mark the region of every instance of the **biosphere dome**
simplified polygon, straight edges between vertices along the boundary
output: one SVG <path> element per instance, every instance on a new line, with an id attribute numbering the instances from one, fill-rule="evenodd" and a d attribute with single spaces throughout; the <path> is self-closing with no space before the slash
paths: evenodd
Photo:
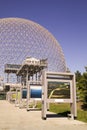
<path id="1" fill-rule="evenodd" d="M 18 18 L 2 18 L 4 19 L 0 19 L 0 76 L 4 71 L 4 65 L 7 64 L 21 64 L 24 59 L 26 59 L 26 57 L 33 57 L 39 59 L 43 59 L 47 58 L 48 60 L 48 70 L 52 71 L 65 72 L 66 70 L 66 65 L 64 55 L 61 47 L 57 41 L 51 33 L 43 27 L 36 23 L 32 21 L 24 19 Z"/>

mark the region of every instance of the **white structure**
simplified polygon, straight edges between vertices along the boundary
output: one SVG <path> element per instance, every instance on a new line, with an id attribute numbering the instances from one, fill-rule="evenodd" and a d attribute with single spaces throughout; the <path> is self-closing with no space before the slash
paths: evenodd
<path id="1" fill-rule="evenodd" d="M 3 85 L 3 79 L 4 78 L 0 77 L 0 91 L 3 91 L 4 87 L 3 89 L 4 86 Z"/>
<path id="2" fill-rule="evenodd" d="M 29 107 L 29 106 L 32 101 L 36 101 L 35 102 L 39 100 L 41 100 L 42 81 L 41 77 L 43 68 L 44 69 L 47 69 L 48 63 L 47 64 L 47 59 L 39 59 L 41 60 L 34 58 L 29 58 L 31 57 L 27 58 L 23 61 L 21 66 L 19 70 L 17 72 L 17 76 L 21 76 L 21 83 L 20 94 L 21 92 L 20 99 L 20 108 L 23 107 L 24 102 L 22 101 L 24 101 L 23 97 L 22 93 L 23 95 L 24 88 L 27 92 L 26 99 L 25 98 L 27 110 L 31 109 Z M 32 93 L 31 90 L 33 91 L 34 89 L 37 93 L 37 91 L 41 91 L 39 92 L 40 94 L 39 98 L 37 94 L 37 96 L 33 96 L 32 98 L 31 93 Z"/>
<path id="3" fill-rule="evenodd" d="M 37 59 L 32 57 L 28 57 L 23 61 L 22 65 L 26 64 L 31 65 L 40 65 L 40 60 Z"/>

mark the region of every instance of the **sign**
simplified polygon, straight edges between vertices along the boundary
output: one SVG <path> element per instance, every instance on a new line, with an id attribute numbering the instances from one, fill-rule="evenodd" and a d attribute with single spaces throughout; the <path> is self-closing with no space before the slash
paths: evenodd
<path id="1" fill-rule="evenodd" d="M 51 99 L 70 99 L 70 83 L 68 82 L 48 82 L 48 98 Z"/>

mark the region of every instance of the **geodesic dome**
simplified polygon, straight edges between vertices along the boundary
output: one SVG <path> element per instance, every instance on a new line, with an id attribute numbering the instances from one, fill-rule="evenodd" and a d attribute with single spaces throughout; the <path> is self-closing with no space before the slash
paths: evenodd
<path id="1" fill-rule="evenodd" d="M 4 71 L 4 65 L 7 64 L 21 64 L 24 59 L 26 59 L 26 57 L 33 57 L 39 59 L 48 59 L 48 70 L 53 71 L 61 72 L 65 72 L 66 71 L 66 67 L 64 55 L 61 47 L 57 41 L 50 32 L 43 27 L 36 23 L 29 20 L 18 18 L 2 18 L 4 19 L 0 19 L 0 76 Z"/>

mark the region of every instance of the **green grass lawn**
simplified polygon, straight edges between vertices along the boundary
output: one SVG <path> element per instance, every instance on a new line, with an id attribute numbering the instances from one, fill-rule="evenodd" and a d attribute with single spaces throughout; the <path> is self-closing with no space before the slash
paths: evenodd
<path id="1" fill-rule="evenodd" d="M 65 115 L 66 117 L 69 112 L 70 114 L 70 105 L 68 104 L 63 103 L 65 104 L 52 104 L 54 103 L 50 104 L 50 111 L 53 112 L 54 112 L 64 117 Z M 87 123 L 87 109 L 86 111 L 81 108 L 81 103 L 77 103 L 77 120 L 79 120 Z"/>
<path id="2" fill-rule="evenodd" d="M 70 113 L 70 108 L 69 104 L 64 104 L 66 103 L 62 104 L 56 104 L 52 103 L 51 105 L 50 103 L 50 111 L 58 114 L 62 116 L 67 116 L 68 113 Z"/>
<path id="3" fill-rule="evenodd" d="M 87 107 L 86 110 L 83 110 L 82 107 L 82 103 L 80 102 L 78 103 L 77 104 L 77 120 L 79 120 L 87 123 Z"/>
<path id="4" fill-rule="evenodd" d="M 77 120 L 79 120 L 87 123 L 87 111 L 81 110 L 77 110 Z"/>
<path id="5" fill-rule="evenodd" d="M 60 116 L 66 117 L 68 116 L 66 115 L 70 113 L 70 105 L 65 103 L 61 104 L 55 103 L 51 103 L 50 106 L 50 111 L 55 113 L 59 115 Z M 77 103 L 77 118 L 76 119 L 80 121 L 86 122 L 87 124 L 87 110 L 83 110 L 81 107 L 82 103 L 80 102 L 81 103 Z M 37 106 L 39 108 L 41 108 L 41 104 L 39 102 Z"/>

